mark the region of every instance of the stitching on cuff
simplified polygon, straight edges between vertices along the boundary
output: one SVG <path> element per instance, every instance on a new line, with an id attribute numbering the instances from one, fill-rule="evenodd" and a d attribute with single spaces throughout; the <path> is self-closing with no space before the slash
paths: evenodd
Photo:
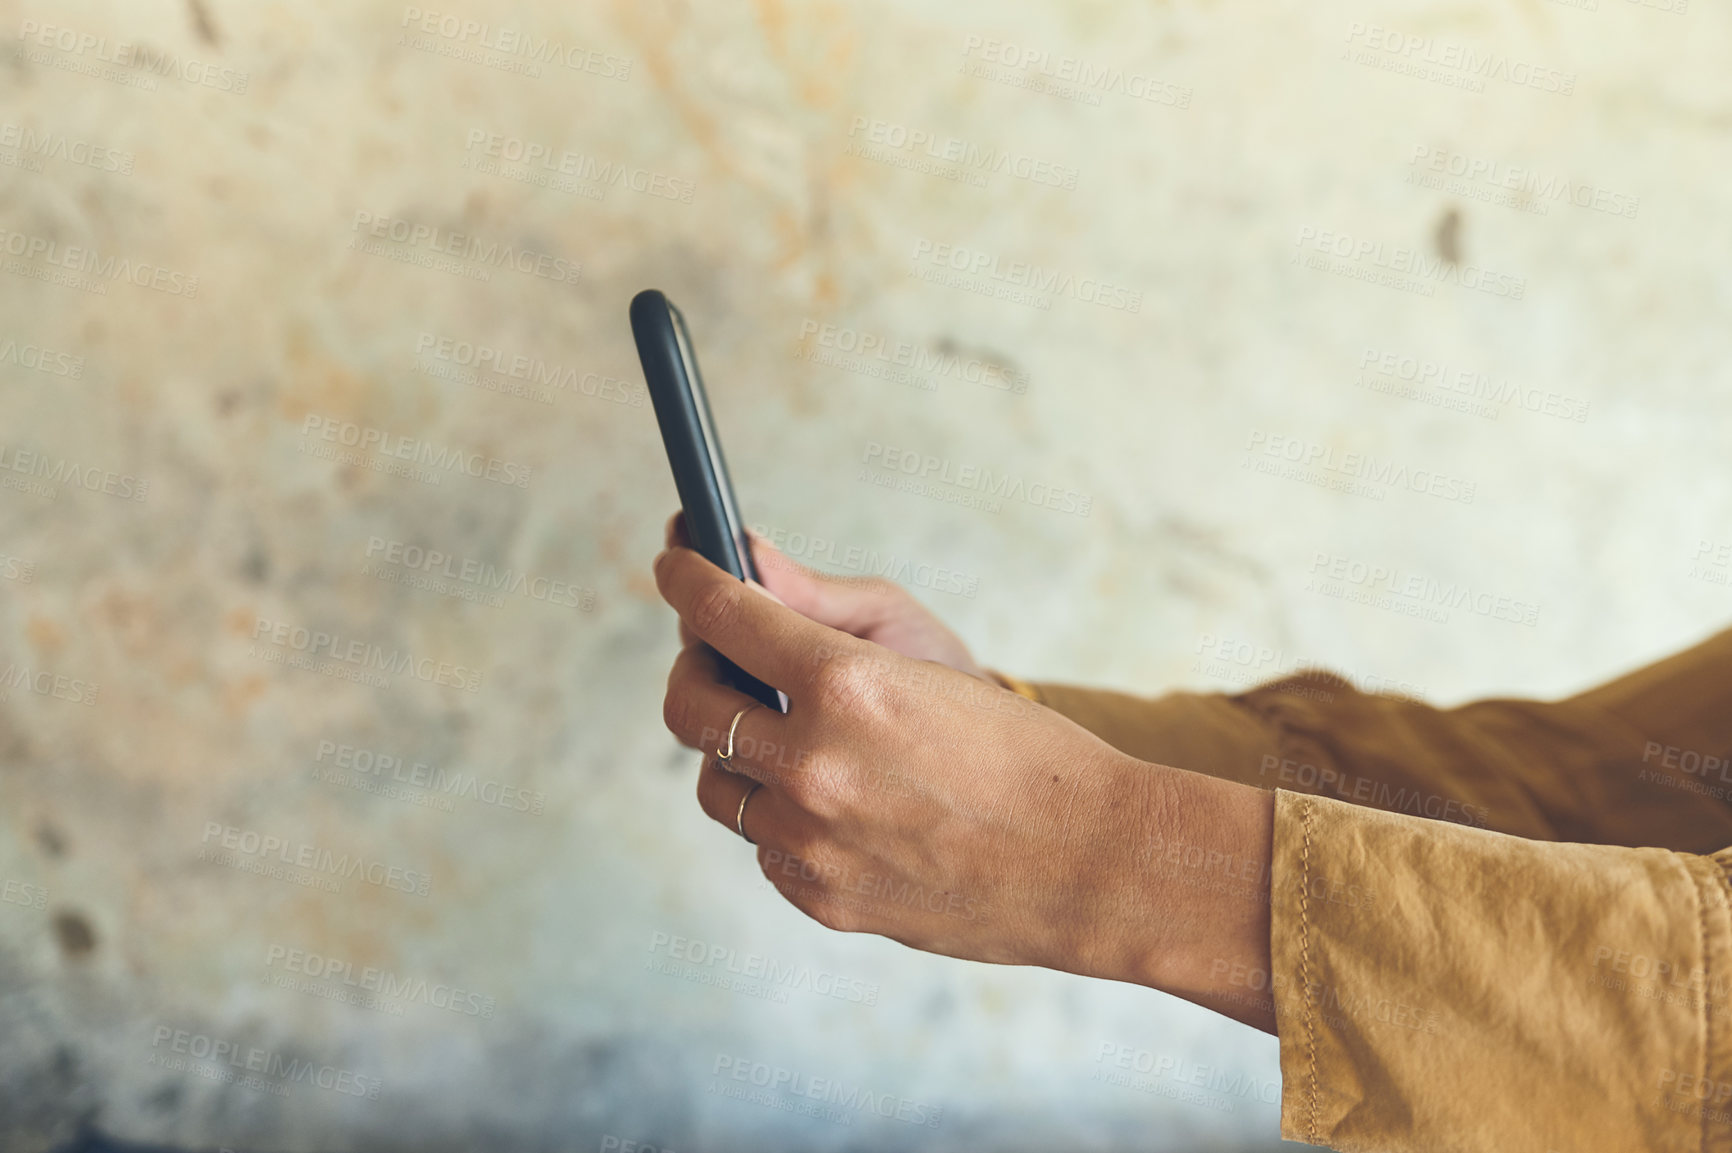
<path id="1" fill-rule="evenodd" d="M 1310 977 L 1310 951 L 1308 899 L 1310 884 L 1310 853 L 1312 838 L 1314 803 L 1308 796 L 1301 801 L 1304 807 L 1300 902 L 1301 922 L 1301 957 L 1300 962 L 1301 994 L 1305 999 L 1305 1030 L 1309 1069 L 1307 1142 L 1316 1144 L 1318 1135 L 1317 1119 L 1318 1105 L 1317 1070 L 1317 1050 Z"/>
<path id="2" fill-rule="evenodd" d="M 1705 991 L 1702 1000 L 1703 1034 L 1703 1047 L 1700 1085 L 1712 1083 L 1710 1066 L 1713 1060 L 1713 1038 L 1711 992 L 1713 988 L 1708 923 L 1708 911 L 1703 877 L 1686 860 L 1685 867 L 1693 882 L 1692 889 L 1697 904 Z M 1701 1112 L 1700 1149 L 1706 1153 L 1709 1143 L 1709 1110 L 1705 1109 Z"/>

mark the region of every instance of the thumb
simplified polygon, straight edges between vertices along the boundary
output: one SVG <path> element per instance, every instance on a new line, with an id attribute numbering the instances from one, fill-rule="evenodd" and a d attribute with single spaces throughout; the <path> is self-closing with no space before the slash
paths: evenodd
<path id="1" fill-rule="evenodd" d="M 757 532 L 746 529 L 754 559 L 765 589 L 784 604 L 817 623 L 857 635 L 886 619 L 894 603 L 895 586 L 878 581 L 833 577 L 789 559 Z"/>

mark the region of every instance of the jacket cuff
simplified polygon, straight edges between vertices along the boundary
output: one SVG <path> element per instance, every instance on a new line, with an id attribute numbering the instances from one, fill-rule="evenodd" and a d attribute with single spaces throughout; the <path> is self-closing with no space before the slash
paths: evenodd
<path id="1" fill-rule="evenodd" d="M 1031 683 L 994 669 L 983 670 L 999 684 L 1013 692 L 1037 703 L 1044 703 L 1042 696 L 1037 686 Z"/>
<path id="2" fill-rule="evenodd" d="M 1732 1150 L 1732 917 L 1726 873 L 1718 859 L 1663 850 L 1541 842 L 1278 790 L 1271 878 L 1272 972 L 1243 977 L 1274 999 L 1283 1079 L 1281 1136 L 1343 1150 Z"/>

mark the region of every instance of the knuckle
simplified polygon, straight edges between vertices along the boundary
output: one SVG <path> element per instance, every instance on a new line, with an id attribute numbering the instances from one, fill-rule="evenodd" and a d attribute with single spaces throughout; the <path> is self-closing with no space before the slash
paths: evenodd
<path id="1" fill-rule="evenodd" d="M 718 582 L 701 592 L 692 605 L 690 622 L 693 629 L 702 636 L 708 637 L 725 628 L 738 609 L 740 596 L 744 589 L 731 587 L 732 582 Z"/>
<path id="2" fill-rule="evenodd" d="M 850 808 L 850 795 L 845 777 L 826 760 L 815 758 L 802 765 L 798 773 L 790 773 L 787 791 L 790 800 L 821 824 L 828 825 L 843 817 Z"/>
<path id="3" fill-rule="evenodd" d="M 772 766 L 762 771 L 777 784 L 788 801 L 803 812 L 810 812 L 808 792 L 810 788 L 808 776 L 804 768 L 797 772 L 789 771 L 777 766 Z"/>
<path id="4" fill-rule="evenodd" d="M 821 653 L 812 676 L 812 684 L 817 704 L 821 712 L 858 709 L 871 699 L 873 691 L 873 671 L 869 663 L 849 651 L 838 650 Z"/>

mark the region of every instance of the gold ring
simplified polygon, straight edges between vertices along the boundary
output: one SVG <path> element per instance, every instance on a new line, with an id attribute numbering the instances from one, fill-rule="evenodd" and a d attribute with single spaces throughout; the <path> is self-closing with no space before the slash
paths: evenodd
<path id="1" fill-rule="evenodd" d="M 742 717 L 753 708 L 762 706 L 755 701 L 740 709 L 734 716 L 728 730 L 726 751 L 717 748 L 716 755 L 717 759 L 725 763 L 731 760 L 734 754 L 734 740 L 736 731 Z"/>
<path id="2" fill-rule="evenodd" d="M 750 844 L 757 844 L 746 833 L 743 826 L 743 818 L 747 803 L 752 795 L 762 786 L 760 782 L 752 781 L 750 786 L 742 797 L 736 815 L 736 829 L 740 836 Z"/>

